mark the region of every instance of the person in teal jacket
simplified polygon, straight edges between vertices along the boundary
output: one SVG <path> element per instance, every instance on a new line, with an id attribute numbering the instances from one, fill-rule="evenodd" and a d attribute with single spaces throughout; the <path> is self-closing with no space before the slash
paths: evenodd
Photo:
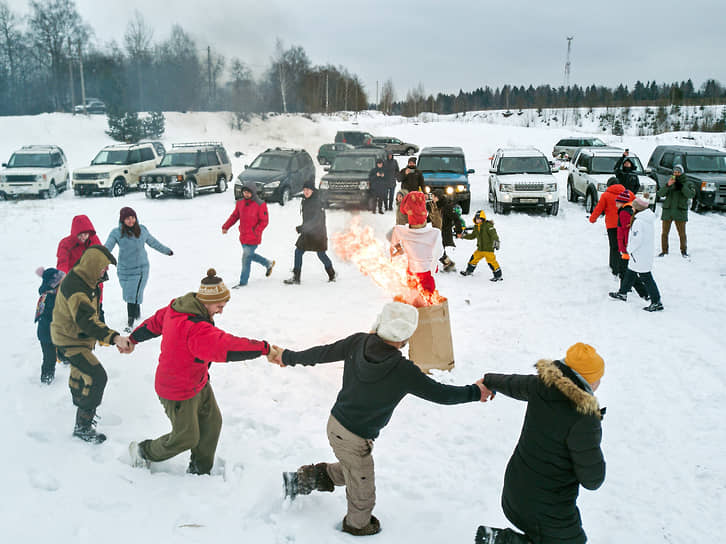
<path id="1" fill-rule="evenodd" d="M 117 273 L 122 288 L 123 298 L 127 304 L 128 318 L 128 331 L 132 328 L 134 321 L 140 317 L 140 306 L 143 301 L 143 293 L 149 276 L 149 262 L 145 248 L 147 244 L 158 252 L 169 256 L 173 255 L 173 251 L 161 243 L 149 233 L 146 227 L 138 223 L 136 213 L 131 207 L 125 207 L 120 210 L 119 226 L 111 231 L 104 246 L 111 252 L 118 244 L 119 250 Z"/>
<path id="2" fill-rule="evenodd" d="M 659 257 L 667 256 L 669 249 L 668 239 L 672 222 L 675 222 L 680 241 L 680 248 L 683 258 L 688 257 L 687 248 L 686 225 L 688 218 L 688 201 L 695 196 L 695 188 L 686 178 L 683 167 L 679 164 L 673 166 L 673 174 L 667 183 L 656 192 L 658 196 L 665 199 L 662 205 L 661 221 L 662 219 L 661 250 Z"/>

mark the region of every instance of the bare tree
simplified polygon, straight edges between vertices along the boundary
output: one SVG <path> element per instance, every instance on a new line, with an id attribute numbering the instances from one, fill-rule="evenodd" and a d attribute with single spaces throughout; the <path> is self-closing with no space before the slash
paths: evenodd
<path id="1" fill-rule="evenodd" d="M 8 76 L 8 102 L 5 108 L 0 109 L 3 113 L 17 112 L 19 96 L 18 90 L 19 88 L 18 82 L 20 70 L 21 42 L 22 35 L 18 28 L 18 18 L 10 9 L 6 2 L 2 1 L 0 4 L 0 61 L 0 70 L 3 65 L 7 66 Z"/>
<path id="2" fill-rule="evenodd" d="M 127 53 L 130 59 L 135 65 L 137 74 L 139 110 L 144 110 L 144 94 L 142 68 L 150 63 L 152 55 L 152 51 L 153 29 L 147 25 L 141 13 L 137 9 L 132 19 L 128 24 L 124 36 L 124 42 Z"/>
<path id="3" fill-rule="evenodd" d="M 381 90 L 380 105 L 380 110 L 385 114 L 391 115 L 392 111 L 393 104 L 396 100 L 394 86 L 391 77 L 384 82 Z"/>

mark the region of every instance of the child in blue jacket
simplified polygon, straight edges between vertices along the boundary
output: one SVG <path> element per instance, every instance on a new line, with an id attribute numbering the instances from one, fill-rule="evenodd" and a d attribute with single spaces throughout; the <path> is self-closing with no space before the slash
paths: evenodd
<path id="1" fill-rule="evenodd" d="M 37 335 L 40 342 L 43 356 L 41 371 L 41 383 L 50 384 L 54 380 L 57 357 L 56 349 L 51 339 L 50 326 L 58 287 L 65 274 L 55 268 L 44 269 L 41 267 L 35 271 L 43 279 L 39 290 L 39 299 L 36 307 L 35 318 L 37 324 Z"/>

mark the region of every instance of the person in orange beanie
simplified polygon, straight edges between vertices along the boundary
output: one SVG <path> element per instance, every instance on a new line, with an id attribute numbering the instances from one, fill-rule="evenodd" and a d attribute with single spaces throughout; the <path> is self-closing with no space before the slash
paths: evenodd
<path id="1" fill-rule="evenodd" d="M 602 433 L 601 422 L 605 409 L 601 409 L 594 394 L 604 373 L 604 360 L 591 345 L 577 342 L 569 348 L 562 360 L 541 360 L 536 363 L 537 375 L 517 375 L 485 374 L 483 382 L 486 388 L 483 398 L 490 398 L 497 392 L 528 403 L 525 419 L 518 443 L 506 469 L 501 503 L 508 520 L 523 532 L 479 526 L 475 543 L 548 544 L 561 543 L 584 544 L 587 540 L 576 503 L 580 486 L 592 490 L 599 488 L 605 477 L 605 461 L 600 446 Z"/>

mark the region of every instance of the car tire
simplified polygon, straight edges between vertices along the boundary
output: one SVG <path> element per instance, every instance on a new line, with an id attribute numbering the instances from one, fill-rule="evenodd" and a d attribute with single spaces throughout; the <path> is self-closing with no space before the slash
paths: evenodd
<path id="1" fill-rule="evenodd" d="M 224 193 L 227 189 L 227 184 L 226 179 L 222 175 L 218 180 L 215 188 L 215 192 L 220 193 Z"/>
<path id="2" fill-rule="evenodd" d="M 549 215 L 556 216 L 558 215 L 559 207 L 559 202 L 555 202 L 549 209 L 548 211 Z"/>
<path id="3" fill-rule="evenodd" d="M 59 193 L 55 184 L 53 181 L 51 181 L 48 190 L 44 191 L 41 192 L 41 197 L 44 199 L 52 199 L 57 197 Z"/>
<path id="4" fill-rule="evenodd" d="M 572 178 L 568 178 L 567 189 L 567 198 L 569 202 L 574 202 L 575 204 L 578 200 L 578 196 L 574 189 L 573 185 Z"/>
<path id="5" fill-rule="evenodd" d="M 146 190 L 145 193 L 146 198 L 153 199 L 156 197 L 156 193 L 155 192 L 150 190 Z"/>
<path id="6" fill-rule="evenodd" d="M 591 214 L 596 206 L 597 204 L 597 198 L 591 189 L 586 195 L 585 200 L 585 208 L 587 213 Z"/>
<path id="7" fill-rule="evenodd" d="M 123 178 L 117 178 L 113 183 L 110 192 L 112 197 L 120 197 L 125 195 L 126 191 L 126 187 L 125 182 Z"/>
<path id="8" fill-rule="evenodd" d="M 185 199 L 191 199 L 195 198 L 196 194 L 196 189 L 197 189 L 195 181 L 191 179 L 188 179 L 185 184 L 183 194 Z"/>
<path id="9" fill-rule="evenodd" d="M 289 187 L 284 187 L 281 192 L 280 195 L 279 202 L 281 206 L 285 206 L 290 200 L 290 191 Z"/>
<path id="10" fill-rule="evenodd" d="M 693 197 L 691 205 L 691 211 L 698 213 L 704 211 L 704 207 L 700 202 L 698 198 L 699 195 L 697 195 Z"/>
<path id="11" fill-rule="evenodd" d="M 406 149 L 406 155 L 411 156 L 415 154 L 415 149 L 411 147 L 410 147 Z"/>
<path id="12" fill-rule="evenodd" d="M 493 210 L 495 214 L 502 214 L 503 212 L 503 205 L 499 202 L 497 198 L 496 193 L 494 193 L 493 198 Z"/>
<path id="13" fill-rule="evenodd" d="M 469 214 L 470 210 L 471 199 L 467 199 L 466 201 L 462 201 L 461 207 L 462 211 L 462 214 L 465 215 Z"/>

